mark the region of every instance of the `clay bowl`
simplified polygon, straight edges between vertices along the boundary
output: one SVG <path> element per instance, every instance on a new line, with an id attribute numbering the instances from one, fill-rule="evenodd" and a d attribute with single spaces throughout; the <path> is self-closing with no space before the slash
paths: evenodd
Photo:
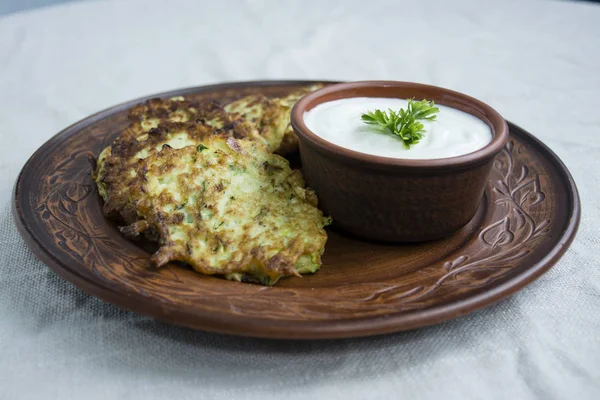
<path id="1" fill-rule="evenodd" d="M 333 217 L 335 226 L 360 237 L 373 240 L 391 242 L 415 242 L 431 240 L 450 235 L 468 223 L 476 213 L 481 201 L 494 158 L 508 141 L 508 126 L 499 113 L 481 101 L 461 93 L 438 87 L 408 82 L 388 81 L 363 81 L 331 85 L 307 95 L 297 102 L 291 113 L 291 124 L 299 139 L 303 173 L 307 182 L 318 194 L 319 204 L 323 211 Z M 338 146 L 318 136 L 308 129 L 304 121 L 304 113 L 322 103 L 351 97 L 371 97 L 427 99 L 439 104 L 455 108 L 476 116 L 492 127 L 493 140 L 484 147 L 472 153 L 448 158 L 421 160 L 398 159 L 365 154 Z"/>

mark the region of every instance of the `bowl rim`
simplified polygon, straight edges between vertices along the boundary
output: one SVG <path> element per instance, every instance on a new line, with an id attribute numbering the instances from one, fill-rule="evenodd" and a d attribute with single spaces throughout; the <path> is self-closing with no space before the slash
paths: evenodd
<path id="1" fill-rule="evenodd" d="M 475 165 L 485 162 L 495 156 L 504 146 L 508 140 L 508 125 L 501 115 L 489 105 L 475 98 L 456 91 L 436 86 L 413 82 L 381 80 L 368 80 L 333 84 L 317 90 L 306 95 L 296 102 L 291 111 L 291 126 L 301 141 L 308 141 L 316 149 L 338 159 L 358 163 L 365 166 L 386 167 L 409 167 L 421 170 L 453 167 L 457 168 Z M 361 94 L 362 90 L 375 88 L 397 88 L 421 90 L 438 91 L 449 100 L 458 100 L 483 114 L 488 121 L 466 110 L 461 110 L 477 117 L 490 125 L 493 135 L 492 140 L 483 147 L 470 153 L 452 157 L 431 159 L 407 159 L 379 156 L 360 152 L 337 145 L 321 137 L 309 129 L 304 121 L 304 113 L 318 105 L 332 100 L 320 101 L 326 96 L 334 93 L 346 91 L 349 95 L 338 98 L 369 97 L 377 97 Z M 443 101 L 436 101 L 437 104 L 446 105 Z"/>

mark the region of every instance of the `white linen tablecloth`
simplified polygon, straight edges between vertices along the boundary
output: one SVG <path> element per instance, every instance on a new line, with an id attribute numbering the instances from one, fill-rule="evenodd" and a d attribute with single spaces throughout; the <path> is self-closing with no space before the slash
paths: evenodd
<path id="1" fill-rule="evenodd" d="M 277 399 L 582 399 L 600 399 L 600 108 L 600 5 L 547 1 L 177 1 L 130 0 L 74 3 L 0 18 L 0 399 Z M 291 342 L 240 338 L 183 329 L 132 314 L 89 296 L 58 277 L 34 257 L 16 232 L 10 213 L 12 186 L 21 167 L 36 148 L 62 128 L 92 113 L 128 99 L 175 88 L 226 81 L 277 78 L 350 80 L 389 79 L 424 82 L 466 92 L 489 103 L 507 118 L 538 136 L 564 160 L 579 186 L 583 212 L 578 236 L 560 262 L 531 286 L 493 307 L 439 326 L 380 337 L 337 341 Z"/>

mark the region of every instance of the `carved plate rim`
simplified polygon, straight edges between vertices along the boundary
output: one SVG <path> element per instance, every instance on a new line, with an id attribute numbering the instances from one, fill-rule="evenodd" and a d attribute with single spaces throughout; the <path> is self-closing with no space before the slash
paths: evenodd
<path id="1" fill-rule="evenodd" d="M 409 311 L 401 310 L 394 314 L 353 319 L 301 320 L 258 319 L 241 315 L 219 315 L 207 310 L 187 308 L 183 309 L 133 291 L 129 292 L 118 290 L 85 274 L 78 273 L 76 268 L 54 257 L 42 243 L 40 235 L 27 215 L 31 208 L 26 197 L 21 195 L 22 184 L 28 173 L 28 167 L 42 154 L 77 132 L 101 119 L 126 109 L 147 98 L 180 95 L 222 89 L 233 89 L 241 87 L 261 87 L 312 84 L 316 81 L 243 81 L 179 89 L 131 100 L 101 111 L 71 125 L 48 140 L 26 162 L 14 185 L 13 217 L 19 232 L 35 255 L 58 274 L 90 294 L 140 314 L 149 315 L 161 320 L 198 329 L 246 336 L 293 339 L 316 339 L 353 337 L 387 333 L 435 324 L 461 316 L 488 306 L 518 291 L 537 278 L 555 264 L 568 248 L 577 233 L 581 211 L 579 196 L 575 183 L 570 173 L 558 156 L 536 137 L 508 121 L 511 135 L 520 135 L 540 152 L 563 176 L 550 178 L 561 181 L 568 190 L 567 197 L 570 209 L 565 212 L 566 226 L 554 241 L 554 246 L 527 269 L 508 279 L 460 300 L 447 304 Z"/>

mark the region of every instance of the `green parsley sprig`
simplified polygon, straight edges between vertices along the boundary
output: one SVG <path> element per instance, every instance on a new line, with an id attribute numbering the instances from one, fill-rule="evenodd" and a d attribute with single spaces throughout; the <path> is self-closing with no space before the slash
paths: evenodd
<path id="1" fill-rule="evenodd" d="M 432 121 L 436 119 L 436 114 L 439 110 L 432 101 L 423 100 L 415 102 L 409 98 L 407 109 L 401 109 L 397 112 L 391 109 L 387 112 L 377 109 L 363 114 L 361 118 L 366 124 L 373 125 L 377 125 L 395 135 L 399 136 L 403 141 L 405 148 L 410 148 L 410 146 L 419 142 L 425 132 L 423 124 L 418 120 L 428 120 Z"/>

